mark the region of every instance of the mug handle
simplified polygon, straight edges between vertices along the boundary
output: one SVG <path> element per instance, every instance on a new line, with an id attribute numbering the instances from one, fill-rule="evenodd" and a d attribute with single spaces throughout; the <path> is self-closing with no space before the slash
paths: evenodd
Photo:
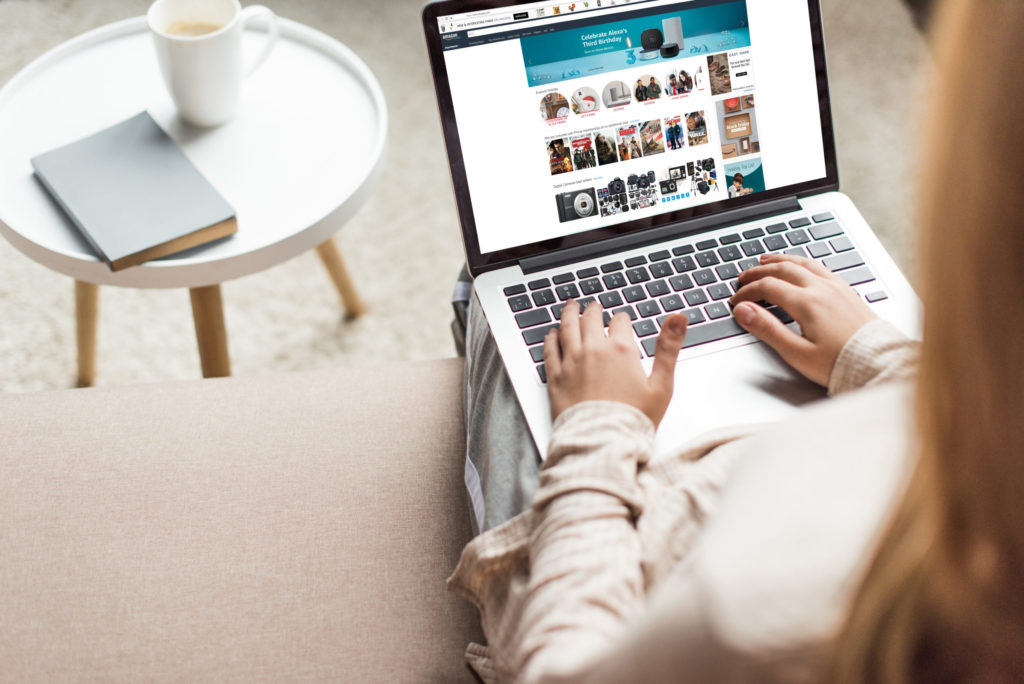
<path id="1" fill-rule="evenodd" d="M 250 76 L 265 62 L 276 43 L 279 35 L 279 29 L 275 13 L 267 7 L 260 5 L 251 5 L 242 10 L 240 18 L 243 32 L 250 20 L 259 17 L 266 17 L 268 28 L 267 40 L 261 52 L 246 72 L 246 79 Z"/>

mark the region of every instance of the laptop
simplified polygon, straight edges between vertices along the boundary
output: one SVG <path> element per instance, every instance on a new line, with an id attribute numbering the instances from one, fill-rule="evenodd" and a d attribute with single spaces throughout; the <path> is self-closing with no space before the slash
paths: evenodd
<path id="1" fill-rule="evenodd" d="M 728 304 L 740 274 L 766 253 L 790 253 L 814 258 L 847 281 L 883 317 L 911 336 L 919 335 L 920 304 L 909 284 L 839 184 L 819 4 L 816 0 L 582 0 L 570 3 L 444 0 L 427 5 L 422 16 L 468 265 L 477 295 L 542 458 L 552 431 L 541 342 L 568 298 L 601 303 L 607 316 L 622 311 L 631 317 L 638 351 L 648 372 L 660 324 L 669 313 L 684 312 L 690 324 L 676 370 L 674 397 L 655 438 L 659 454 L 702 432 L 731 424 L 776 420 L 825 394 L 736 324 Z M 783 309 L 771 309 L 782 320 L 799 329 Z"/>

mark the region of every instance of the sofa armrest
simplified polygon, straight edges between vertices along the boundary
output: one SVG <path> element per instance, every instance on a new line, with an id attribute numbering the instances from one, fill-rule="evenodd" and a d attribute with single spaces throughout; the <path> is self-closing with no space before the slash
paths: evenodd
<path id="1" fill-rule="evenodd" d="M 461 656 L 467 641 L 481 639 L 474 609 L 445 591 L 444 582 L 471 533 L 463 483 L 462 363 L 454 359 L 376 367 L 86 390 L 0 396 L 0 656 L 5 678 L 14 681 L 260 681 L 306 680 L 414 682 L 470 680 Z"/>

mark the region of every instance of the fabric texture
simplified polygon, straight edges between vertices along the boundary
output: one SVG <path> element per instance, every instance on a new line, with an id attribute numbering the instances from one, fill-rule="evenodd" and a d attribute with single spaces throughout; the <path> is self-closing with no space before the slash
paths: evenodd
<path id="1" fill-rule="evenodd" d="M 714 678 L 797 679 L 814 671 L 814 647 L 838 624 L 859 568 L 907 474 L 906 383 L 886 383 L 912 374 L 917 347 L 886 322 L 868 323 L 851 338 L 836 363 L 830 388 L 835 395 L 876 384 L 877 388 L 822 402 L 781 425 L 721 431 L 698 438 L 670 456 L 651 458 L 653 425 L 634 408 L 611 402 L 585 402 L 568 410 L 558 419 L 531 509 L 471 541 L 448 585 L 477 605 L 489 646 L 472 646 L 467 658 L 486 681 L 616 681 L 614 673 L 648 681 L 705 681 Z M 722 519 L 755 529 L 760 518 L 774 523 L 753 537 L 717 523 Z M 745 496 L 720 499 L 727 482 L 730 489 L 746 483 Z M 827 555 L 804 549 L 803 540 L 831 534 L 816 545 Z M 767 463 L 754 482 L 740 474 Z M 844 490 L 850 486 L 860 495 L 850 499 Z M 799 480 L 801 489 L 788 491 Z"/>
<path id="2" fill-rule="evenodd" d="M 474 681 L 462 658 L 466 642 L 481 640 L 480 624 L 471 606 L 445 591 L 444 580 L 472 535 L 461 478 L 464 437 L 461 404 L 462 362 L 455 359 L 364 368 L 20 395 L 0 396 L 0 680 L 13 682 L 146 681 L 280 682 L 285 681 L 420 682 Z"/>

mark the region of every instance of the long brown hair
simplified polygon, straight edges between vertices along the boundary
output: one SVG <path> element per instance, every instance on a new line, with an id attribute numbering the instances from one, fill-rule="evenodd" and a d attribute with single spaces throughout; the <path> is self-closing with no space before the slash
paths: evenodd
<path id="1" fill-rule="evenodd" d="M 919 457 L 915 475 L 887 530 L 857 594 L 844 630 L 835 644 L 835 681 L 847 682 L 1024 681 L 1024 277 L 1024 4 L 1021 0 L 949 0 L 938 10 L 932 32 L 936 75 L 922 151 L 918 219 L 922 300 L 925 307 L 923 349 L 916 398 Z"/>

